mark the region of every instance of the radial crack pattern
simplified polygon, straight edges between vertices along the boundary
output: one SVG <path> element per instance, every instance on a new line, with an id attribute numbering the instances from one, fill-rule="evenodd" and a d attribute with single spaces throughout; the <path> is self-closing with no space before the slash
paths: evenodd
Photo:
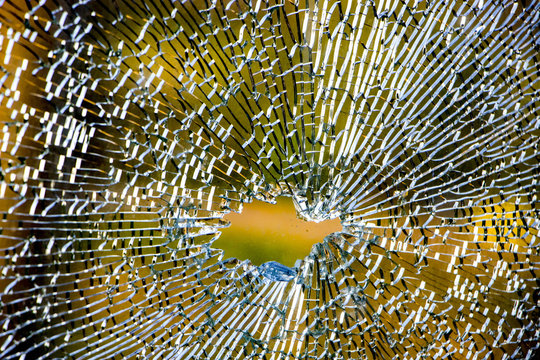
<path id="1" fill-rule="evenodd" d="M 0 359 L 423 359 L 536 358 L 540 335 L 540 262 L 538 197 L 540 125 L 540 5 L 535 1 L 333 1 L 149 0 L 5 1 L 0 3 Z M 324 237 L 293 269 L 272 262 L 256 267 L 248 260 L 227 259 L 213 244 L 227 224 L 223 216 L 254 200 L 273 202 L 280 195 L 292 196 L 300 216 L 313 222 L 340 217 L 344 230 Z"/>

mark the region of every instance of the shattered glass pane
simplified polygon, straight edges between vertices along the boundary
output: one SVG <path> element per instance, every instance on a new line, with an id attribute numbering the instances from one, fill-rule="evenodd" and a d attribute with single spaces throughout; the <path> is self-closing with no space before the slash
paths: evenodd
<path id="1" fill-rule="evenodd" d="M 89 0 L 69 1 L 4 1 L 0 7 L 0 359 L 151 359 L 413 359 L 430 358 L 479 359 L 536 358 L 540 339 L 540 264 L 538 191 L 540 120 L 540 5 L 535 1 L 394 1 Z M 312 222 L 340 218 L 344 230 L 323 237 L 293 268 L 272 261 L 256 267 L 248 260 L 227 259 L 213 243 L 227 224 L 223 216 L 254 200 L 272 202 L 279 196 L 293 197 L 299 216 Z"/>

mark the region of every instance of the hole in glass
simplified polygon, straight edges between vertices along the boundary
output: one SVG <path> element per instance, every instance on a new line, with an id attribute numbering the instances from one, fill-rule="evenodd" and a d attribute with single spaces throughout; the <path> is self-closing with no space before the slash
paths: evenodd
<path id="1" fill-rule="evenodd" d="M 225 216 L 225 220 L 230 221 L 231 225 L 227 228 L 221 229 L 222 234 L 214 243 L 214 247 L 224 250 L 224 258 L 248 259 L 255 265 L 260 265 L 269 261 L 276 261 L 286 266 L 293 267 L 297 259 L 302 259 L 309 253 L 312 246 L 317 243 L 323 241 L 324 237 L 331 233 L 342 230 L 339 219 L 326 220 L 318 223 L 304 220 L 297 217 L 292 198 L 283 196 L 276 199 L 276 205 L 256 200 L 251 203 L 245 204 L 241 213 L 230 213 Z"/>

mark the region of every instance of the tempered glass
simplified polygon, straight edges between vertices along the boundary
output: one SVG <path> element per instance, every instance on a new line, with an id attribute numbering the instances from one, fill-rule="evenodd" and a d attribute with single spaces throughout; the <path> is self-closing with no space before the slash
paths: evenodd
<path id="1" fill-rule="evenodd" d="M 0 1 L 0 353 L 1 359 L 439 359 L 535 358 L 539 341 L 539 212 L 538 205 L 540 105 L 540 5 L 534 1 L 331 1 L 149 0 L 26 1 Z M 227 215 L 259 201 L 273 203 L 283 196 L 293 201 L 297 216 L 311 223 L 339 220 L 342 226 L 322 237 L 292 265 L 271 261 L 258 265 L 247 259 L 230 257 L 219 246 L 219 234 L 227 232 Z M 297 243 L 293 235 L 284 249 Z M 265 217 L 252 221 L 262 225 Z"/>

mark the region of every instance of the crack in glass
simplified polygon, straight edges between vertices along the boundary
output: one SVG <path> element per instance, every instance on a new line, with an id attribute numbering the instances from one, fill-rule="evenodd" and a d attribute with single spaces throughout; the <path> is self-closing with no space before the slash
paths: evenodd
<path id="1" fill-rule="evenodd" d="M 424 359 L 536 359 L 539 345 L 540 322 L 538 181 L 539 177 L 540 5 L 534 1 L 416 1 L 238 0 L 146 1 L 134 0 L 26 1 L 4 0 L 0 10 L 0 359 Z M 256 266 L 249 260 L 229 258 L 214 243 L 227 224 L 224 216 L 253 201 L 273 202 L 280 196 L 291 196 L 301 218 L 316 222 L 339 218 L 344 229 L 327 235 L 291 268 L 275 261 Z"/>

